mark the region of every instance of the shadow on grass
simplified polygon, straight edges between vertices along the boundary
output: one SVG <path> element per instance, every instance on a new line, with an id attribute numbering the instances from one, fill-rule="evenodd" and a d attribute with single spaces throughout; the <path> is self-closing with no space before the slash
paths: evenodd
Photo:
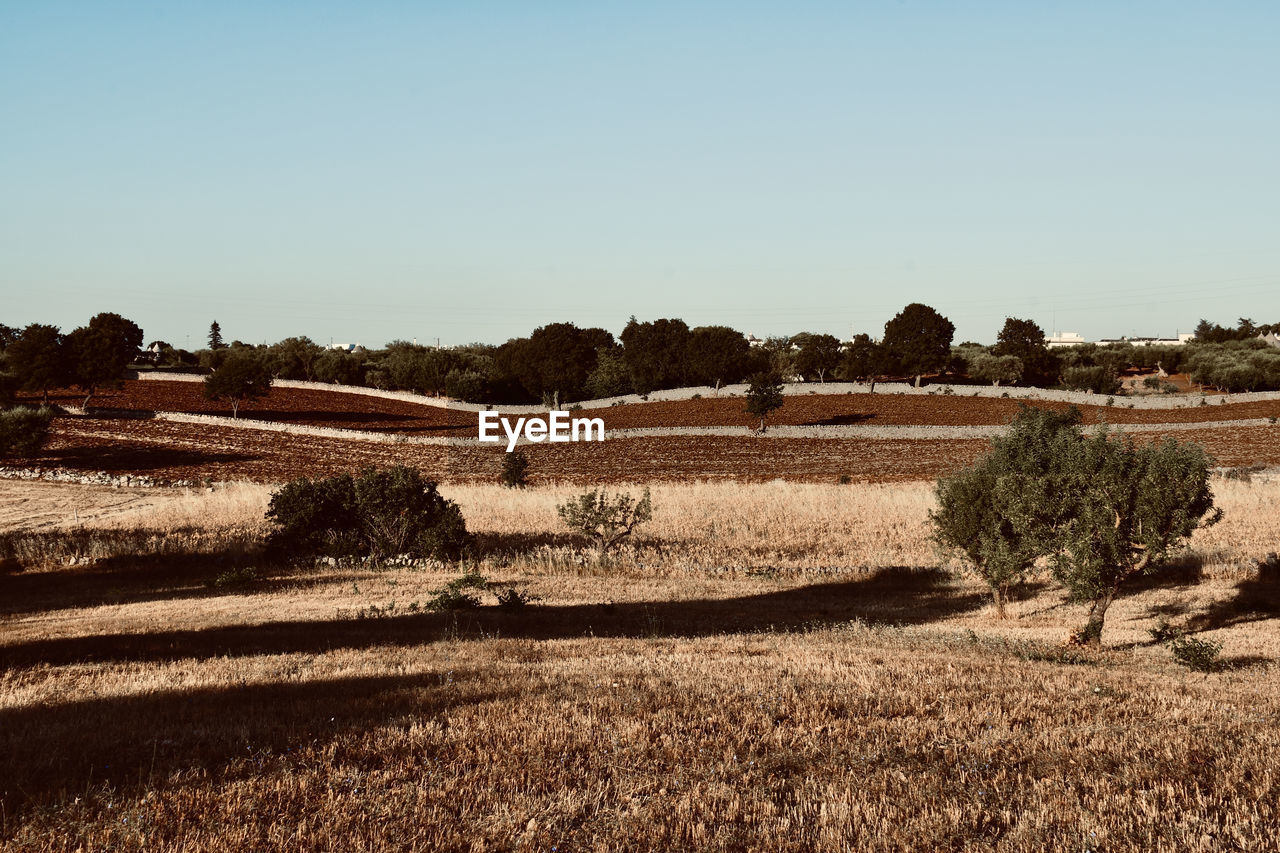
<path id="1" fill-rule="evenodd" d="M 1280 618 L 1280 564 L 1273 562 L 1264 562 L 1259 564 L 1256 576 L 1239 582 L 1232 598 L 1215 606 L 1205 613 L 1188 619 L 1187 628 L 1193 631 L 1209 630 L 1247 623 Z"/>
<path id="2" fill-rule="evenodd" d="M 218 585 L 218 576 L 234 577 L 237 570 L 256 568 L 263 562 L 253 547 L 206 550 L 197 549 L 144 554 L 132 553 L 98 558 L 88 565 L 53 569 L 0 573 L 0 615 L 17 616 L 64 609 L 219 596 L 242 592 L 253 595 L 320 585 L 335 580 L 331 575 L 318 576 L 313 570 L 291 570 L 281 567 L 270 568 L 270 576 L 253 582 L 251 586 Z M 76 534 L 43 534 L 39 537 L 59 537 L 57 558 L 60 563 L 72 555 L 89 552 L 88 546 L 82 551 L 66 539 Z M 109 536 L 112 532 L 90 531 L 86 536 Z"/>
<path id="3" fill-rule="evenodd" d="M 95 661 L 153 661 L 267 654 L 322 653 L 335 649 L 417 645 L 445 638 L 497 636 L 548 639 L 593 636 L 622 637 L 694 637 L 728 633 L 787 630 L 859 619 L 874 624 L 924 624 L 980 608 L 987 602 L 983 594 L 958 592 L 949 576 L 940 571 L 894 568 L 853 580 L 825 583 L 724 600 L 653 601 L 590 605 L 535 606 L 509 611 L 490 606 L 467 610 L 369 618 L 274 622 L 203 629 L 58 638 L 0 646 L 0 665 L 13 668 Z"/>
<path id="4" fill-rule="evenodd" d="M 356 750 L 362 733 L 402 719 L 437 720 L 446 726 L 449 709 L 501 698 L 474 687 L 466 673 L 344 678 L 153 692 L 0 710 L 0 800 L 9 821 L 33 806 L 69 801 L 101 786 L 127 791 L 163 783 L 174 771 L 196 769 L 218 777 L 235 772 L 235 764 L 248 762 L 257 773 L 265 763 L 286 761 L 289 750 L 311 743 L 343 741 Z"/>

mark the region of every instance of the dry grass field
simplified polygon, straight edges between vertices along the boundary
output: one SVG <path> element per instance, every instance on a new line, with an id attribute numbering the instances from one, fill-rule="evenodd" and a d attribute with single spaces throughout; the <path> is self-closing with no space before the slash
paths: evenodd
<path id="1" fill-rule="evenodd" d="M 653 483 L 654 519 L 623 552 L 601 566 L 564 535 L 553 512 L 569 486 L 513 491 L 473 483 L 448 487 L 481 540 L 480 570 L 492 581 L 478 610 L 426 613 L 421 606 L 452 574 L 426 569 L 328 566 L 288 569 L 265 566 L 254 547 L 269 489 L 249 483 L 210 490 L 141 489 L 133 506 L 118 505 L 120 491 L 0 481 L 2 503 L 21 501 L 38 525 L 4 522 L 30 567 L 0 577 L 0 844 L 15 850 L 921 850 L 1269 850 L 1280 846 L 1280 598 L 1256 565 L 1280 544 L 1279 483 L 1214 481 L 1225 521 L 1198 535 L 1180 573 L 1139 590 L 1113 607 L 1101 652 L 1061 644 L 1084 615 L 1043 578 L 1032 582 L 1005 622 L 995 621 L 981 587 L 944 569 L 926 539 L 929 484 Z M 1147 632 L 1164 617 L 1222 643 L 1228 669 L 1207 676 L 1181 669 Z M 512 586 L 542 599 L 521 610 L 497 608 L 495 592 Z"/>

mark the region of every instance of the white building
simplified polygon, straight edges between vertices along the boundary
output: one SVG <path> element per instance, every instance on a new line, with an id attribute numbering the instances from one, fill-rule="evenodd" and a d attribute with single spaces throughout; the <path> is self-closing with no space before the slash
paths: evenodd
<path id="1" fill-rule="evenodd" d="M 1076 332 L 1055 332 L 1054 334 L 1046 337 L 1045 342 L 1048 348 L 1057 348 L 1077 346 L 1087 343 L 1083 336 Z"/>

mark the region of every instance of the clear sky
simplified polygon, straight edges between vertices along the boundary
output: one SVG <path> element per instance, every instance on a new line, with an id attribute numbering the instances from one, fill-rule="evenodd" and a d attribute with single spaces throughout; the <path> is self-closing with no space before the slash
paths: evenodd
<path id="1" fill-rule="evenodd" d="M 215 317 L 228 340 L 271 341 L 291 335 L 372 345 L 395 339 L 499 342 L 554 321 L 621 329 L 629 316 L 728 324 L 753 334 L 873 332 L 909 301 L 930 303 L 957 323 L 957 340 L 991 341 L 1007 314 L 1095 337 L 1187 331 L 1199 318 L 1280 320 L 1280 3 L 640 2 L 75 2 L 3 0 L 0 4 L 0 323 L 78 325 L 100 310 L 118 311 L 176 346 L 200 344 Z"/>

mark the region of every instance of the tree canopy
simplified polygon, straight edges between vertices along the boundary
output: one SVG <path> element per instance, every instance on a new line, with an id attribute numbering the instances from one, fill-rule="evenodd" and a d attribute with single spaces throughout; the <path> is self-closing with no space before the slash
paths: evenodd
<path id="1" fill-rule="evenodd" d="M 923 374 L 942 370 L 949 362 L 951 345 L 955 329 L 954 324 L 931 307 L 918 303 L 911 303 L 885 324 L 883 345 L 890 355 L 894 363 L 903 373 L 914 376 L 917 386 Z"/>

